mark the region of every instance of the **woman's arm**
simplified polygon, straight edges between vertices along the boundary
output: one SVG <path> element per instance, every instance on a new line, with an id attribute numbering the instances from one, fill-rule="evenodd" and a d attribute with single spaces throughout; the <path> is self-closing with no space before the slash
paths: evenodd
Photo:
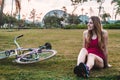
<path id="1" fill-rule="evenodd" d="M 105 68 L 108 67 L 108 47 L 107 49 L 108 41 L 108 32 L 106 31 L 104 31 L 104 52 L 105 58 L 104 62 Z"/>
<path id="2" fill-rule="evenodd" d="M 86 40 L 87 34 L 87 30 L 83 32 L 83 48 L 87 47 L 86 46 Z"/>

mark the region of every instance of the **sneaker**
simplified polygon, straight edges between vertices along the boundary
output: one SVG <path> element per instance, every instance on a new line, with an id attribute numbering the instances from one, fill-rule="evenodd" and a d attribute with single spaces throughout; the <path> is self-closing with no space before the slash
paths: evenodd
<path id="1" fill-rule="evenodd" d="M 81 68 L 82 74 L 83 77 L 88 78 L 89 76 L 89 69 L 84 63 L 80 63 L 79 66 Z"/>
<path id="2" fill-rule="evenodd" d="M 81 70 L 82 69 L 78 66 L 75 66 L 74 69 L 74 75 L 75 73 L 78 77 L 82 77 Z"/>

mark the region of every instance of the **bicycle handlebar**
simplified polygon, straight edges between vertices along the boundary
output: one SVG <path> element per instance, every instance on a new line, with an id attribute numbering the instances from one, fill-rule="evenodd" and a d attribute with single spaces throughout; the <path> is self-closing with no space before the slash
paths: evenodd
<path id="1" fill-rule="evenodd" d="M 16 37 L 15 36 L 14 42 L 19 50 L 21 48 L 19 44 L 18 44 L 16 40 L 18 39 L 16 38 L 19 38 L 23 36 L 23 35 L 24 34 L 20 35 Z"/>
<path id="2" fill-rule="evenodd" d="M 18 38 L 23 37 L 23 33 L 22 35 L 15 37 Z"/>

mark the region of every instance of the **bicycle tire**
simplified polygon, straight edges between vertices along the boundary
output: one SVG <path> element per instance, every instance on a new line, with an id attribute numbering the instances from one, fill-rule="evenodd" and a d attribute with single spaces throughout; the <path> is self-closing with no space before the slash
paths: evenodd
<path id="1" fill-rule="evenodd" d="M 43 50 L 39 53 L 36 53 L 39 55 L 37 55 L 35 59 L 35 57 L 33 58 L 30 57 L 31 54 L 27 53 L 20 56 L 23 56 L 18 58 L 14 61 L 17 63 L 22 64 L 28 64 L 37 62 L 45 60 L 50 58 L 54 56 L 56 56 L 54 55 L 58 52 L 55 50 Z M 33 54 L 35 55 L 34 52 Z M 27 56 L 27 57 L 26 58 L 26 56 Z M 29 57 L 28 58 L 28 56 L 29 56 Z"/>

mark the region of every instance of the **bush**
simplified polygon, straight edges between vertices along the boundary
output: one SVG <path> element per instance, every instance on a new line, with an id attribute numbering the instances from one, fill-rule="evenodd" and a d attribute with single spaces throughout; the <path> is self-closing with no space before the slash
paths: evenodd
<path id="1" fill-rule="evenodd" d="M 77 25 L 73 24 L 71 25 L 67 25 L 63 28 L 66 29 L 86 29 L 88 27 L 84 24 L 79 24 Z M 117 24 L 104 24 L 103 27 L 105 29 L 120 29 L 120 23 L 115 23 Z"/>
<path id="2" fill-rule="evenodd" d="M 63 28 L 66 29 L 86 29 L 87 27 L 87 26 L 83 24 L 82 26 L 82 24 L 78 24 L 78 25 L 73 24 L 71 25 L 67 25 Z"/>
<path id="3" fill-rule="evenodd" d="M 103 25 L 103 28 L 108 29 L 120 29 L 120 23 L 115 23 L 117 24 L 107 24 Z"/>

